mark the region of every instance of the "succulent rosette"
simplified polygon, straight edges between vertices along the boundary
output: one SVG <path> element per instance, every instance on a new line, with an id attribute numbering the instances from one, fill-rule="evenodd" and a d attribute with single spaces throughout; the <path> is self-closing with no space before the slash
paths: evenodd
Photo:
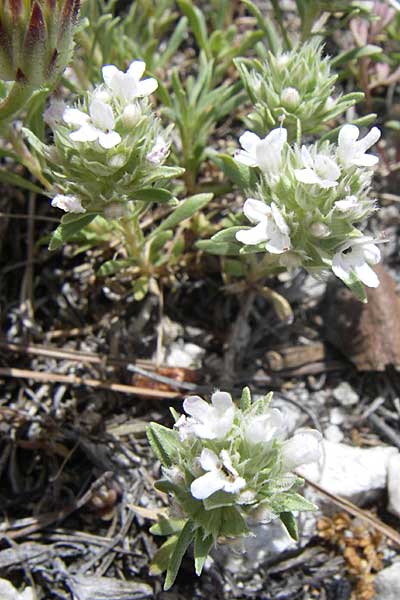
<path id="1" fill-rule="evenodd" d="M 183 404 L 184 414 L 173 413 L 176 422 L 172 430 L 154 422 L 148 427 L 147 434 L 151 445 L 162 465 L 162 477 L 156 484 L 156 488 L 169 494 L 173 500 L 171 513 L 152 528 L 153 533 L 171 535 L 160 551 L 167 573 L 165 588 L 172 586 L 178 567 L 176 556 L 182 557 L 190 543 L 194 542 L 196 572 L 200 574 L 206 558 L 212 546 L 227 539 L 250 535 L 253 522 L 266 522 L 279 518 L 293 538 L 298 537 L 293 511 L 315 510 L 315 506 L 297 492 L 304 481 L 293 472 L 298 466 L 319 460 L 322 437 L 318 431 L 310 429 L 299 430 L 292 437 L 288 437 L 282 412 L 269 406 L 272 394 L 252 402 L 249 390 L 244 388 L 239 407 L 234 403 L 230 394 L 222 391 L 213 392 L 210 403 L 198 396 L 187 397 Z"/>

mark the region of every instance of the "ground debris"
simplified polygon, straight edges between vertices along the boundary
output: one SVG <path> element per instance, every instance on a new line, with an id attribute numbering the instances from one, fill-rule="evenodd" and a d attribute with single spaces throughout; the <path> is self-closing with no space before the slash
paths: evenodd
<path id="1" fill-rule="evenodd" d="M 382 545 L 383 537 L 381 533 L 369 527 L 358 519 L 354 519 L 345 512 L 335 514 L 331 517 L 324 517 L 319 520 L 317 526 L 320 537 L 337 546 L 342 553 L 345 560 L 346 570 L 349 575 L 354 578 L 356 582 L 352 598 L 356 600 L 372 600 L 375 596 L 374 580 L 375 574 L 383 568 L 383 562 Z"/>
<path id="2" fill-rule="evenodd" d="M 153 590 L 151 586 L 143 582 L 125 581 L 118 580 L 114 578 L 90 576 L 73 576 L 68 583 L 68 585 L 74 595 L 74 600 L 139 600 L 153 597 Z"/>
<path id="3" fill-rule="evenodd" d="M 354 296 L 352 292 L 337 281 L 332 281 L 328 286 L 322 306 L 322 312 L 325 324 L 325 337 L 346 356 L 356 366 L 359 371 L 384 371 L 387 366 L 392 365 L 400 367 L 400 300 L 396 293 L 394 280 L 382 266 L 374 267 L 381 283 L 377 289 L 369 288 L 367 289 L 368 304 L 363 304 Z"/>

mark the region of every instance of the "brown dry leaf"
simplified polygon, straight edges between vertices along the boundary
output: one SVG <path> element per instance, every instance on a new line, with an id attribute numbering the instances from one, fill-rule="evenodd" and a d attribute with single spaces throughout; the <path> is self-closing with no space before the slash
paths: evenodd
<path id="1" fill-rule="evenodd" d="M 384 371 L 388 365 L 400 366 L 400 300 L 395 291 L 395 282 L 382 266 L 376 266 L 375 270 L 380 280 L 380 285 L 377 289 L 367 288 L 368 304 L 363 304 L 346 288 L 336 281 L 328 285 L 322 308 L 326 331 L 326 339 L 335 346 L 356 366 L 359 371 Z"/>

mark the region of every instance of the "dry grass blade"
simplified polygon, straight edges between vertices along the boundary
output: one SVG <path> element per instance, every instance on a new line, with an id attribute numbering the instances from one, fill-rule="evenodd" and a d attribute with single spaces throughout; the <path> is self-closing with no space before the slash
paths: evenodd
<path id="1" fill-rule="evenodd" d="M 36 381 L 42 381 L 50 383 L 61 383 L 75 385 L 82 385 L 94 388 L 106 389 L 112 391 L 128 394 L 133 394 L 153 398 L 174 399 L 178 398 L 182 395 L 176 392 L 162 391 L 112 382 L 88 378 L 84 378 L 71 375 L 54 374 L 37 371 L 14 368 L 0 368 L 0 376 L 16 378 L 29 379 Z"/>

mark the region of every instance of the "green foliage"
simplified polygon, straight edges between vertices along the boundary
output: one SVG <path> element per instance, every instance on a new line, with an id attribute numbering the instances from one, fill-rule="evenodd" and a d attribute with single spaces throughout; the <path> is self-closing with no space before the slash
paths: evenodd
<path id="1" fill-rule="evenodd" d="M 188 404 L 184 409 L 197 417 L 180 416 L 173 411 L 176 426 L 172 429 L 153 423 L 147 429 L 148 439 L 157 457 L 162 464 L 162 478 L 155 483 L 157 489 L 170 495 L 179 508 L 182 518 L 162 516 L 157 524 L 151 527 L 152 534 L 168 536 L 169 541 L 162 545 L 155 558 L 154 571 L 166 570 L 165 590 L 170 588 L 177 574 L 183 556 L 190 544 L 194 541 L 193 549 L 196 573 L 200 575 L 207 557 L 213 545 L 225 540 L 240 538 L 250 534 L 248 519 L 258 520 L 260 512 L 279 517 L 291 536 L 297 540 L 297 527 L 292 511 L 315 510 L 315 506 L 300 495 L 298 490 L 302 480 L 287 472 L 283 424 L 277 411 L 270 413 L 271 393 L 253 402 L 249 388 L 243 388 L 239 407 L 230 403 L 230 396 L 223 392 L 216 392 L 209 407 L 196 397 L 187 400 Z M 224 410 L 230 414 L 226 430 L 220 430 L 216 420 L 226 421 Z M 219 394 L 224 396 L 225 409 L 217 409 L 216 398 Z M 288 443 L 292 449 L 297 443 L 293 437 Z M 299 461 L 305 461 L 302 456 L 303 449 L 299 448 L 295 453 L 300 451 Z M 200 425 L 207 422 L 207 431 L 202 430 Z M 305 439 L 297 442 L 301 445 L 310 443 Z M 274 429 L 271 438 L 268 430 L 271 425 Z M 241 482 L 236 489 L 231 487 L 237 481 Z M 216 488 L 208 488 L 212 479 Z M 316 432 L 307 434 L 313 439 Z M 199 415 L 204 410 L 204 418 Z"/>

